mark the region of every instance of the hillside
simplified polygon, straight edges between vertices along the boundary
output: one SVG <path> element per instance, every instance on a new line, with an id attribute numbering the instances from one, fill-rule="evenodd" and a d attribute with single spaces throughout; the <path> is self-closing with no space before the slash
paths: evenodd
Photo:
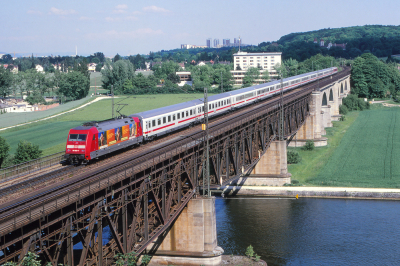
<path id="1" fill-rule="evenodd" d="M 400 36 L 400 26 L 369 25 L 364 26 L 358 26 L 339 28 L 334 28 L 322 29 L 314 31 L 296 33 L 292 33 L 287 35 L 282 36 L 278 41 L 279 44 L 283 45 L 288 42 L 303 41 L 313 42 L 315 37 L 318 41 L 323 38 L 325 42 L 340 43 L 346 42 L 350 40 L 366 38 L 391 38 Z"/>

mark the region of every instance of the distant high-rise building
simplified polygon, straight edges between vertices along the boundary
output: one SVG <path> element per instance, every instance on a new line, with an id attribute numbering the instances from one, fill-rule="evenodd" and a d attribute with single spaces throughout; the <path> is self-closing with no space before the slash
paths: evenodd
<path id="1" fill-rule="evenodd" d="M 207 48 L 211 48 L 211 43 L 212 39 L 210 38 L 209 37 L 206 41 L 206 44 Z"/>
<path id="2" fill-rule="evenodd" d="M 223 46 L 230 46 L 230 39 L 223 39 Z"/>
<path id="3" fill-rule="evenodd" d="M 214 46 L 216 49 L 219 45 L 219 39 L 214 39 Z"/>

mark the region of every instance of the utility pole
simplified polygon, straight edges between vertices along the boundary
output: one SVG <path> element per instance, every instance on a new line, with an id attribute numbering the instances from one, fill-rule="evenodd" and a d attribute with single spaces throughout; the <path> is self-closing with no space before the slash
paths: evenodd
<path id="1" fill-rule="evenodd" d="M 111 89 L 112 103 L 112 119 L 114 119 L 114 96 L 113 89 L 113 85 L 111 85 Z"/>
<path id="2" fill-rule="evenodd" d="M 283 123 L 284 117 L 283 118 L 284 113 L 283 104 L 283 76 L 282 65 L 281 69 L 280 74 L 281 72 L 281 85 L 280 104 L 280 111 L 279 126 L 278 130 L 279 130 L 278 134 L 279 136 L 279 140 L 283 141 L 284 139 L 284 127 Z"/>
<path id="3" fill-rule="evenodd" d="M 222 73 L 222 69 L 221 71 L 221 93 L 223 93 L 223 84 Z"/>
<path id="4" fill-rule="evenodd" d="M 206 146 L 204 150 L 205 154 L 203 156 L 204 161 L 203 166 L 203 196 L 206 196 L 211 197 L 210 185 L 209 168 L 209 141 L 208 120 L 208 101 L 207 88 L 204 88 L 204 121 L 202 125 L 202 130 L 204 130 L 205 131 L 204 142 Z M 207 184 L 207 195 L 206 192 L 206 182 Z"/>

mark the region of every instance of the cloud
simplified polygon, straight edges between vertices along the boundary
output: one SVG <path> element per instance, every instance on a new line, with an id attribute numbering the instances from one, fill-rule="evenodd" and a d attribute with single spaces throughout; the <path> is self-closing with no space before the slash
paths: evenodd
<path id="1" fill-rule="evenodd" d="M 58 15 L 66 15 L 75 14 L 78 13 L 74 10 L 73 9 L 67 10 L 58 9 L 54 7 L 51 8 L 49 13 L 51 14 Z"/>
<path id="2" fill-rule="evenodd" d="M 120 4 L 122 5 L 117 5 L 113 11 L 112 13 L 117 14 L 126 13 L 127 11 L 125 10 L 129 7 L 125 4 Z"/>
<path id="3" fill-rule="evenodd" d="M 144 11 L 151 12 L 163 13 L 167 13 L 170 12 L 170 11 L 161 7 L 159 7 L 152 5 L 154 6 L 148 6 L 143 8 Z"/>
<path id="4" fill-rule="evenodd" d="M 40 15 L 44 14 L 43 13 L 39 11 L 33 10 L 29 10 L 28 9 L 27 14 Z"/>
<path id="5" fill-rule="evenodd" d="M 126 9 L 129 7 L 125 4 L 120 4 L 122 5 L 118 5 L 114 8 L 119 9 Z"/>
<path id="6" fill-rule="evenodd" d="M 114 30 L 108 31 L 101 33 L 91 33 L 86 35 L 87 38 L 92 39 L 111 39 L 109 38 L 118 39 L 129 39 L 140 38 L 144 38 L 161 35 L 165 35 L 164 34 L 161 30 L 154 30 L 150 28 L 142 28 L 144 29 L 139 29 L 132 31 L 118 31 Z"/>

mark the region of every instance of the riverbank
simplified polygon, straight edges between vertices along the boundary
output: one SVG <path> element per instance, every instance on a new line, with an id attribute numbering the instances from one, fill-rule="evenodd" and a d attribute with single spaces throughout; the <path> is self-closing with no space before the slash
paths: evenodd
<path id="1" fill-rule="evenodd" d="M 400 189 L 388 188 L 366 188 L 344 187 L 305 187 L 285 186 L 281 187 L 257 186 L 224 186 L 213 193 L 222 193 L 227 196 L 234 196 L 238 195 L 243 196 L 255 196 L 278 197 L 299 197 L 322 198 L 346 198 L 371 199 L 400 200 Z"/>

